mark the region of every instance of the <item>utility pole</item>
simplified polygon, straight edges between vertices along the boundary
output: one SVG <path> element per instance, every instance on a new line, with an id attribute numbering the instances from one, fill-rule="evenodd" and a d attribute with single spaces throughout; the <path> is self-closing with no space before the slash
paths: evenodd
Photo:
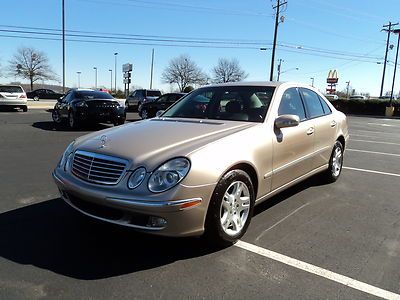
<path id="1" fill-rule="evenodd" d="M 153 76 L 154 60 L 154 48 L 152 49 L 152 53 L 151 68 L 151 74 L 150 85 L 150 89 L 152 89 Z"/>
<path id="2" fill-rule="evenodd" d="M 274 34 L 273 46 L 272 50 L 271 65 L 270 77 L 270 81 L 273 81 L 274 64 L 275 56 L 276 45 L 277 41 L 277 37 L 279 21 L 280 7 L 288 3 L 287 2 L 287 1 L 282 0 L 283 1 L 281 4 L 281 0 L 278 0 L 277 1 L 277 5 L 274 7 L 272 8 L 276 9 L 275 27 Z"/>
<path id="3" fill-rule="evenodd" d="M 389 27 L 387 28 L 389 29 L 384 29 L 382 30 L 388 32 L 386 47 L 384 62 L 383 72 L 381 86 L 380 93 L 380 97 L 382 97 L 383 93 L 384 83 L 387 60 L 388 50 L 389 49 L 390 35 L 392 26 L 398 25 L 400 23 L 396 23 L 394 24 L 390 22 L 388 23 L 390 24 L 383 25 L 383 28 Z"/>
<path id="4" fill-rule="evenodd" d="M 63 72 L 63 76 L 62 74 L 63 80 L 62 78 L 63 84 L 63 93 L 65 93 L 65 0 L 62 0 L 62 54 Z"/>
<path id="5" fill-rule="evenodd" d="M 393 96 L 394 87 L 395 83 L 396 74 L 398 58 L 400 42 L 400 29 L 397 29 L 393 30 L 393 33 L 398 35 L 398 39 L 397 46 L 395 62 L 393 78 L 392 84 L 391 93 L 390 99 L 389 106 L 392 106 Z"/>
<path id="6" fill-rule="evenodd" d="M 347 90 L 346 95 L 348 101 L 349 98 L 349 91 L 350 81 L 348 81 L 346 82 L 347 86 Z"/>
<path id="7" fill-rule="evenodd" d="M 278 72 L 277 77 L 277 81 L 281 80 L 280 79 L 281 70 L 282 62 L 285 60 L 280 59 L 278 60 L 279 62 L 277 69 L 277 74 Z"/>

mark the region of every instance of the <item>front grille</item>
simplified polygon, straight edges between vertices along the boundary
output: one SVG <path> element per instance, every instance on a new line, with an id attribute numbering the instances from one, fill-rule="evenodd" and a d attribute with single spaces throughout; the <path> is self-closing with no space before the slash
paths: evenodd
<path id="1" fill-rule="evenodd" d="M 94 100 L 92 101 L 87 101 L 87 104 L 89 108 L 96 109 L 114 109 L 118 107 L 120 105 L 116 102 L 112 101 L 106 101 Z"/>
<path id="2" fill-rule="evenodd" d="M 128 161 L 118 158 L 85 151 L 77 150 L 74 155 L 72 167 L 72 173 L 76 176 L 86 181 L 99 184 L 113 185 L 118 183 L 124 173 L 126 167 L 128 163 Z"/>

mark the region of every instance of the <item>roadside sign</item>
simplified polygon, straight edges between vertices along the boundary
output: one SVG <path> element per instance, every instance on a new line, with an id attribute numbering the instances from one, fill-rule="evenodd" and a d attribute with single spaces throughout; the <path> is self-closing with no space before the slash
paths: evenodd
<path id="1" fill-rule="evenodd" d="M 122 67 L 122 71 L 125 72 L 131 72 L 133 69 L 133 64 L 127 63 L 125 64 L 123 64 Z"/>

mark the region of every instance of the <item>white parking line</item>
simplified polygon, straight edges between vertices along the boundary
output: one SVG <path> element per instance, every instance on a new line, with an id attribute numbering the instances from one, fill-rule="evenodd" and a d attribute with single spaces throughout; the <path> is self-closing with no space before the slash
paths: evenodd
<path id="1" fill-rule="evenodd" d="M 356 129 L 352 129 L 351 127 L 350 132 L 350 136 L 352 133 L 353 132 L 362 132 L 367 133 L 374 134 L 374 133 L 383 135 L 386 134 L 390 135 L 397 134 L 398 134 L 397 132 L 377 131 L 362 130 Z"/>
<path id="2" fill-rule="evenodd" d="M 383 172 L 372 170 L 362 169 L 358 168 L 348 167 L 343 166 L 343 169 L 358 171 L 363 172 L 378 174 L 383 175 L 391 176 L 400 177 L 400 174 L 392 173 Z"/>
<path id="3" fill-rule="evenodd" d="M 379 138 L 378 136 L 374 135 L 365 135 L 350 133 L 351 138 L 352 137 L 355 136 L 360 137 L 375 138 Z M 399 139 L 400 135 L 399 137 L 382 137 L 385 139 Z"/>
<path id="4" fill-rule="evenodd" d="M 387 144 L 390 145 L 399 145 L 400 147 L 400 143 L 383 142 L 378 141 L 362 140 L 354 139 L 350 139 L 350 142 L 353 141 L 361 142 L 370 143 Z"/>
<path id="5" fill-rule="evenodd" d="M 372 154 L 383 155 L 393 156 L 400 157 L 400 154 L 397 154 L 382 152 L 369 151 L 365 150 L 353 149 L 348 148 L 347 150 L 346 148 L 346 151 L 355 152 L 360 152 Z"/>
<path id="6" fill-rule="evenodd" d="M 328 270 L 290 257 L 252 244 L 243 241 L 239 241 L 234 245 L 240 248 L 251 252 L 271 259 L 293 267 L 304 271 L 327 279 L 344 285 L 352 288 L 381 298 L 394 300 L 395 299 L 400 300 L 400 295 L 374 286 L 337 273 Z"/>

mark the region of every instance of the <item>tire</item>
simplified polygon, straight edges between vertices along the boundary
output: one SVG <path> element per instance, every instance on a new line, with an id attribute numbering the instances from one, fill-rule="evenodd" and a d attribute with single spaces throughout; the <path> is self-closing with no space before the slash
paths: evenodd
<path id="1" fill-rule="evenodd" d="M 60 114 L 58 110 L 53 109 L 52 114 L 52 118 L 55 124 L 61 124 L 62 122 L 62 120 Z"/>
<path id="2" fill-rule="evenodd" d="M 331 157 L 330 157 L 328 170 L 324 172 L 323 176 L 327 183 L 332 183 L 336 181 L 339 177 L 341 173 L 343 164 L 343 146 L 341 142 L 340 141 L 336 141 L 332 151 Z"/>
<path id="3" fill-rule="evenodd" d="M 23 111 L 23 112 L 27 112 L 28 111 L 28 107 L 27 106 L 23 106 L 21 107 Z"/>
<path id="4" fill-rule="evenodd" d="M 142 119 L 146 119 L 150 116 L 148 116 L 148 112 L 147 109 L 143 109 L 142 108 L 141 113 L 140 115 Z"/>
<path id="5" fill-rule="evenodd" d="M 76 118 L 74 113 L 71 111 L 70 113 L 69 111 L 68 118 L 68 124 L 70 128 L 71 129 L 73 130 L 78 129 L 79 125 Z"/>
<path id="6" fill-rule="evenodd" d="M 120 118 L 122 119 L 118 119 L 118 120 L 114 122 L 114 126 L 117 126 L 125 124 L 125 120 L 127 119 L 124 118 Z"/>
<path id="7" fill-rule="evenodd" d="M 39 101 L 39 97 L 38 96 L 34 96 L 33 99 L 35 101 Z"/>
<path id="8" fill-rule="evenodd" d="M 227 172 L 218 183 L 211 198 L 206 218 L 205 229 L 205 236 L 211 243 L 225 247 L 233 244 L 244 235 L 250 223 L 254 208 L 255 196 L 253 184 L 250 177 L 246 172 L 237 169 Z M 240 187 L 240 194 L 237 193 Z"/>

